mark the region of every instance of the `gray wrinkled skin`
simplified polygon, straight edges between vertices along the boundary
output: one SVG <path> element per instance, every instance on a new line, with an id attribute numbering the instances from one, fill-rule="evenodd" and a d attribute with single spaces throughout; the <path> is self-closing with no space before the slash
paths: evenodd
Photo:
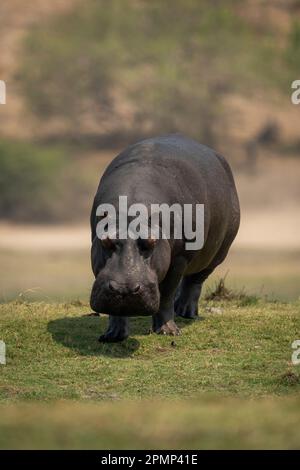
<path id="1" fill-rule="evenodd" d="M 240 217 L 239 203 L 231 170 L 225 159 L 213 150 L 183 136 L 177 134 L 144 140 L 127 148 L 112 161 L 102 177 L 95 197 L 91 215 L 92 247 L 91 254 L 92 264 L 95 280 L 91 294 L 91 306 L 94 311 L 110 314 L 108 331 L 99 339 L 103 341 L 120 341 L 128 336 L 128 316 L 152 315 L 153 330 L 158 333 L 176 335 L 180 332 L 174 320 L 175 315 L 193 319 L 198 317 L 198 303 L 203 282 L 225 258 L 238 230 Z M 148 208 L 150 214 L 150 204 L 205 204 L 205 242 L 203 248 L 197 251 L 186 251 L 185 240 L 158 240 L 153 247 L 145 249 L 139 240 L 115 240 L 113 249 L 106 248 L 96 236 L 96 226 L 99 220 L 95 213 L 99 204 L 109 203 L 118 208 L 119 195 L 126 195 L 128 199 L 128 206 L 135 203 L 144 203 Z"/>

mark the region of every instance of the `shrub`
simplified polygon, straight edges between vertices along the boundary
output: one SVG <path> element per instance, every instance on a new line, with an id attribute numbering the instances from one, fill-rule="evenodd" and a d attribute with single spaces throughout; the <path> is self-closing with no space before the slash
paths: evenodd
<path id="1" fill-rule="evenodd" d="M 64 156 L 59 150 L 47 149 L 24 142 L 13 142 L 6 140 L 0 140 L 0 186 L 1 190 L 0 207 L 0 218 L 23 221 L 34 220 L 44 221 L 55 216 L 55 204 L 54 199 L 58 198 L 57 189 L 58 191 L 57 179 L 61 172 L 64 162 Z"/>
<path id="2" fill-rule="evenodd" d="M 167 132 L 180 131 L 203 140 L 206 144 L 212 144 L 215 139 L 215 130 L 222 116 L 221 99 L 226 92 L 241 86 L 248 91 L 251 84 L 260 83 L 267 67 L 271 70 L 276 47 L 270 46 L 274 37 L 264 30 L 259 34 L 254 26 L 237 13 L 239 1 L 231 0 L 227 2 L 202 0 L 175 0 L 171 2 L 116 0 L 109 2 L 102 0 L 96 2 L 88 0 L 79 4 L 75 9 L 65 15 L 61 15 L 32 30 L 25 42 L 23 66 L 20 71 L 20 84 L 33 110 L 41 119 L 58 118 L 67 122 L 73 135 L 83 132 L 85 122 L 105 122 L 105 130 L 111 126 L 116 130 L 126 131 L 132 122 L 136 131 Z M 126 119 L 120 110 L 125 108 L 130 110 L 130 120 Z"/>

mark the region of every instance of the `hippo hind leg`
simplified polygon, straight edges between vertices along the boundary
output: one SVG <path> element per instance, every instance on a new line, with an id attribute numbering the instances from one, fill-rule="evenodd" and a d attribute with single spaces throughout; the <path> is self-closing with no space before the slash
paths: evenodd
<path id="1" fill-rule="evenodd" d="M 201 273 L 197 274 L 189 275 L 184 277 L 179 285 L 176 293 L 174 307 L 176 315 L 184 318 L 191 319 L 198 319 L 198 304 L 201 293 L 203 282 L 204 282 L 202 278 Z"/>
<path id="2" fill-rule="evenodd" d="M 225 259 L 232 241 L 234 239 L 235 233 L 232 236 L 231 232 L 225 239 L 219 251 L 214 259 L 207 268 L 197 273 L 185 276 L 182 280 L 177 289 L 175 297 L 174 307 L 176 315 L 184 318 L 193 319 L 198 319 L 198 305 L 203 283 L 221 262 Z"/>
<path id="3" fill-rule="evenodd" d="M 113 316 L 109 315 L 109 322 L 107 330 L 104 334 L 99 337 L 99 342 L 117 342 L 125 340 L 129 334 L 129 326 L 128 317 Z"/>

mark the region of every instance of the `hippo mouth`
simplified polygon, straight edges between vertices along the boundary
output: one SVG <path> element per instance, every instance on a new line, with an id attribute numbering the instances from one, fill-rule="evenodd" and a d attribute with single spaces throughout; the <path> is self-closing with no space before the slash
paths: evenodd
<path id="1" fill-rule="evenodd" d="M 92 289 L 90 301 L 91 308 L 96 312 L 108 314 L 114 316 L 126 316 L 130 317 L 137 316 L 150 316 L 156 314 L 159 308 L 159 290 L 157 285 L 152 284 L 146 288 L 140 289 L 138 293 L 124 295 L 110 292 L 107 288 L 101 286 L 95 281 Z"/>

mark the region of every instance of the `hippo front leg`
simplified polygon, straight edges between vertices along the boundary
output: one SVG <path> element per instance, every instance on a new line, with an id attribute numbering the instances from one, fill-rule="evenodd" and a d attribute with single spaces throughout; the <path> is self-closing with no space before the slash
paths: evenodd
<path id="1" fill-rule="evenodd" d="M 177 287 L 180 282 L 184 268 L 184 260 L 179 260 L 171 271 L 169 271 L 166 277 L 162 283 L 160 289 L 160 307 L 158 312 L 152 317 L 153 321 L 153 331 L 158 334 L 166 334 L 176 336 L 181 334 L 181 331 L 176 324 L 174 320 L 175 316 L 174 305 L 175 295 Z"/>
<path id="2" fill-rule="evenodd" d="M 125 340 L 129 335 L 129 326 L 128 317 L 115 316 L 109 315 L 109 322 L 107 330 L 104 334 L 99 337 L 99 342 L 117 342 Z"/>
<path id="3" fill-rule="evenodd" d="M 158 334 L 171 335 L 176 336 L 181 334 L 181 330 L 179 328 L 176 324 L 174 320 L 175 313 L 173 308 L 174 302 L 171 303 L 173 304 L 165 307 L 166 308 L 161 308 L 158 313 L 153 316 L 153 331 Z"/>

